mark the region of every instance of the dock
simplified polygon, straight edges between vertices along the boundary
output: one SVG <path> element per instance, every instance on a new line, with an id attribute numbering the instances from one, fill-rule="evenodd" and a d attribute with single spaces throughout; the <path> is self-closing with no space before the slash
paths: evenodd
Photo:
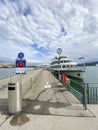
<path id="1" fill-rule="evenodd" d="M 60 119 L 62 120 L 63 118 L 63 128 L 67 128 L 66 124 L 65 126 L 65 120 L 66 122 L 67 118 L 72 118 L 74 121 L 74 118 L 80 118 L 80 117 L 88 119 L 95 118 L 95 114 L 89 109 L 85 110 L 79 100 L 69 91 L 65 88 L 63 84 L 52 75 L 48 70 L 41 69 L 37 69 L 32 71 L 31 71 L 25 75 L 22 76 L 22 112 L 18 115 L 10 116 L 8 110 L 8 82 L 18 82 L 19 80 L 19 76 L 9 77 L 11 78 L 5 79 L 0 81 L 0 127 L 3 129 L 5 125 L 9 126 L 7 129 L 9 128 L 22 127 L 28 126 L 26 129 L 29 129 L 34 127 L 34 130 L 46 130 L 44 129 L 50 130 L 54 129 L 59 130 L 59 128 L 57 127 L 52 128 L 52 129 L 48 126 L 50 122 L 52 123 L 52 118 L 55 125 L 56 125 L 55 119 Z M 37 120 L 40 125 L 42 120 L 42 125 L 39 129 L 37 126 Z M 30 128 L 29 126 L 30 122 L 31 124 Z M 49 126 L 53 127 L 53 124 Z M 84 128 L 80 129 L 82 130 Z M 46 121 L 45 119 L 46 116 Z M 44 124 L 45 126 L 43 127 Z M 72 129 L 67 129 L 70 130 Z"/>

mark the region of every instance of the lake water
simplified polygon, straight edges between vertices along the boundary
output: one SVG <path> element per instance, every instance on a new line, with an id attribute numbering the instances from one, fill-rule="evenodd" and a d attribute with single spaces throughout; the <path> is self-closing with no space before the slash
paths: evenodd
<path id="1" fill-rule="evenodd" d="M 98 83 L 98 67 L 96 66 L 88 66 L 87 68 L 86 66 L 86 71 L 84 75 L 84 82 L 87 83 Z"/>
<path id="2" fill-rule="evenodd" d="M 16 75 L 16 69 L 14 68 L 0 68 L 0 80 L 10 77 Z M 34 68 L 26 68 L 26 72 L 27 72 L 33 69 Z"/>
<path id="3" fill-rule="evenodd" d="M 86 69 L 86 71 L 84 75 L 84 79 L 83 79 L 85 83 L 98 83 L 98 67 L 96 66 L 87 66 Z M 0 80 L 6 78 L 11 77 L 9 76 L 13 76 L 17 73 L 15 73 L 15 68 L 0 68 Z M 32 70 L 34 68 L 26 68 L 26 71 Z"/>

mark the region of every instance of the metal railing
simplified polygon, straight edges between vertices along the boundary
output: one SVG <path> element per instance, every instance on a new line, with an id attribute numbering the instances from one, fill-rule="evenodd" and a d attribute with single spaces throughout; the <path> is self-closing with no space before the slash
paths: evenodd
<path id="1" fill-rule="evenodd" d="M 37 81 L 38 77 L 40 74 L 40 72 L 43 70 L 39 70 L 33 73 L 33 71 L 28 72 L 26 75 L 18 75 L 11 77 L 10 77 L 6 79 L 1 80 L 0 83 L 0 94 L 4 95 L 4 97 L 7 97 L 7 93 L 8 83 L 12 83 L 21 82 L 22 90 L 22 95 L 24 95 L 30 90 L 28 89 L 32 89 L 32 87 L 35 83 Z"/>
<path id="2" fill-rule="evenodd" d="M 87 105 L 87 103 L 90 104 L 98 104 L 98 83 L 80 83 L 74 80 L 70 79 L 71 83 L 70 82 L 70 86 L 66 85 L 66 86 L 68 89 L 69 90 L 70 90 L 75 97 L 82 103 L 85 104 L 85 101 Z M 73 85 L 74 82 L 74 87 Z M 77 86 L 78 84 L 78 88 Z M 67 87 L 71 87 L 69 88 Z"/>
<path id="3" fill-rule="evenodd" d="M 87 86 L 87 98 L 88 104 L 98 104 L 98 83 L 88 83 L 84 84 Z"/>
<path id="4" fill-rule="evenodd" d="M 82 103 L 84 108 L 85 108 L 86 111 L 87 107 L 87 96 L 86 87 L 84 83 L 80 83 L 75 80 L 70 79 L 70 84 L 66 84 L 65 86 L 68 90 L 69 91 Z M 78 86 L 77 85 L 79 86 L 77 87 L 80 87 L 78 91 L 75 87 L 76 86 L 73 87 L 73 83 L 76 83 L 74 85 Z M 80 90 L 81 90 L 81 91 L 80 92 Z"/>

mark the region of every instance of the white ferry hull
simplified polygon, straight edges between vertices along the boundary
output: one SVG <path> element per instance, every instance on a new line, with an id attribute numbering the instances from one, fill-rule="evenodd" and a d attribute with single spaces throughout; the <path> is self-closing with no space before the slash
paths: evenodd
<path id="1" fill-rule="evenodd" d="M 62 70 L 54 69 L 50 69 L 51 72 L 55 74 L 55 73 L 58 74 L 58 73 L 65 74 L 69 77 L 80 78 L 78 79 L 83 79 L 83 78 L 85 71 L 83 70 Z"/>
<path id="2" fill-rule="evenodd" d="M 84 72 L 64 72 L 67 76 L 76 78 L 83 79 Z"/>

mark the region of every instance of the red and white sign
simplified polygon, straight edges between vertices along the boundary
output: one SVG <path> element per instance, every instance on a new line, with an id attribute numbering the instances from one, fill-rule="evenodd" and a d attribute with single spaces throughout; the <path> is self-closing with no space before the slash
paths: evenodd
<path id="1" fill-rule="evenodd" d="M 18 62 L 17 67 L 21 68 L 25 67 L 23 62 L 19 61 L 21 62 Z"/>
<path id="2" fill-rule="evenodd" d="M 25 74 L 26 72 L 26 60 L 24 59 L 16 59 L 16 74 Z"/>

